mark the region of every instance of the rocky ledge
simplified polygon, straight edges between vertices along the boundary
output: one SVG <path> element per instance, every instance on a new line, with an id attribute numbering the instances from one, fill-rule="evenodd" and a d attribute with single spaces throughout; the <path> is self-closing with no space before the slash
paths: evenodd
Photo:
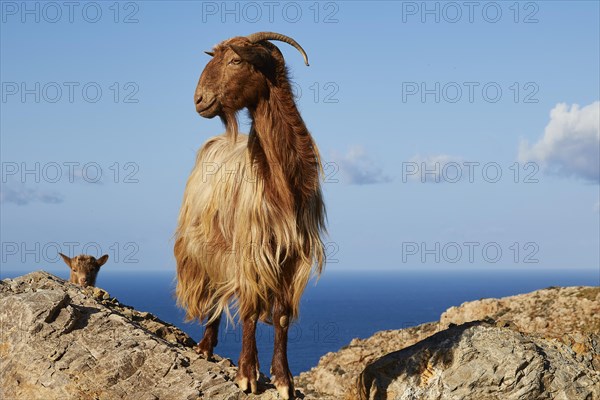
<path id="1" fill-rule="evenodd" d="M 553 287 L 526 294 L 498 299 L 484 299 L 465 303 L 458 307 L 452 307 L 442 314 L 440 321 L 400 330 L 381 331 L 366 339 L 355 339 L 340 351 L 324 355 L 316 367 L 296 378 L 297 385 L 314 398 L 411 400 L 424 399 L 524 400 L 537 399 L 591 400 L 600 399 L 600 287 Z"/>
<path id="2" fill-rule="evenodd" d="M 192 339 L 176 327 L 166 323 L 149 313 L 137 311 L 121 304 L 102 289 L 90 287 L 84 289 L 45 272 L 35 272 L 15 279 L 0 281 L 0 356 L 2 360 L 0 367 L 0 398 L 14 400 L 53 399 L 96 400 L 128 399 L 145 400 L 219 399 L 227 400 L 252 398 L 277 399 L 276 389 L 268 387 L 266 378 L 262 377 L 265 392 L 260 396 L 246 396 L 233 382 L 236 370 L 230 360 L 216 356 L 214 362 L 203 359 L 194 352 Z"/>
<path id="3" fill-rule="evenodd" d="M 573 287 L 569 288 L 551 288 L 513 297 L 475 301 L 448 309 L 438 322 L 396 331 L 382 331 L 367 339 L 356 339 L 340 351 L 323 356 L 317 367 L 295 378 L 298 399 L 503 399 L 582 399 L 591 400 L 600 399 L 600 287 Z M 215 356 L 215 361 L 207 361 L 193 352 L 193 340 L 179 329 L 149 314 L 121 304 L 100 288 L 81 288 L 45 272 L 36 272 L 17 278 L 0 281 L 0 398 L 5 399 L 233 399 L 276 399 L 278 395 L 265 376 L 261 376 L 262 394 L 246 396 L 233 382 L 236 370 L 230 360 Z"/>

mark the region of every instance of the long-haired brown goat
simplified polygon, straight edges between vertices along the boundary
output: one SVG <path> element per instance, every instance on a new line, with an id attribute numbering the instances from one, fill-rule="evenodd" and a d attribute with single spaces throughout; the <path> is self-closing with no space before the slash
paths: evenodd
<path id="1" fill-rule="evenodd" d="M 198 152 L 195 166 L 188 180 L 179 217 L 174 250 L 177 263 L 177 283 L 176 294 L 179 305 L 186 309 L 187 319 L 208 319 L 203 338 L 195 349 L 210 359 L 217 343 L 219 322 L 223 311 L 230 317 L 229 305 L 235 300 L 244 331 L 236 381 L 242 390 L 256 392 L 259 369 L 255 336 L 257 320 L 274 324 L 274 351 L 271 368 L 272 380 L 281 396 L 286 399 L 294 395 L 293 380 L 287 361 L 287 340 L 289 323 L 297 317 L 301 295 L 313 271 L 320 274 L 325 256 L 321 235 L 324 231 L 325 211 L 320 185 L 321 163 L 317 148 L 296 106 L 289 81 L 284 59 L 279 49 L 267 40 L 276 40 L 290 44 L 300 51 L 308 65 L 306 53 L 296 41 L 286 36 L 270 32 L 260 32 L 244 37 L 235 37 L 220 43 L 209 54 L 212 58 L 201 74 L 195 93 L 196 110 L 204 118 L 220 117 L 227 129 L 223 135 L 209 139 Z M 248 109 L 252 124 L 248 135 L 239 134 L 236 113 L 244 108 Z"/>

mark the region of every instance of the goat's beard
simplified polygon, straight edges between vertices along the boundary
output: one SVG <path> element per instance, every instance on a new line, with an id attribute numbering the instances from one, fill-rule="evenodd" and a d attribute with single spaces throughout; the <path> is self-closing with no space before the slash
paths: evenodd
<path id="1" fill-rule="evenodd" d="M 237 111 L 225 111 L 218 114 L 222 122 L 226 129 L 226 135 L 231 137 L 234 139 L 234 143 L 237 139 L 239 126 L 237 116 Z"/>

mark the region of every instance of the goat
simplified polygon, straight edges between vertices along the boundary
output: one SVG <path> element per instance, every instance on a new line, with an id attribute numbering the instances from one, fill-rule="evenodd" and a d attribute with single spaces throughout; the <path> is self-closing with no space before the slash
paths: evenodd
<path id="1" fill-rule="evenodd" d="M 288 366 L 287 345 L 289 323 L 297 318 L 301 296 L 311 276 L 322 272 L 325 254 L 322 236 L 325 232 L 325 209 L 320 184 L 323 170 L 318 150 L 296 106 L 284 59 L 279 49 L 267 40 L 276 40 L 290 44 L 302 54 L 308 66 L 308 58 L 301 46 L 292 38 L 272 32 L 258 32 L 245 37 L 235 37 L 219 43 L 208 54 L 212 57 L 201 74 L 194 97 L 197 112 L 204 118 L 219 116 L 226 129 L 224 134 L 209 139 L 198 151 L 195 165 L 186 184 L 175 237 L 174 251 L 177 264 L 176 302 L 186 310 L 186 320 L 207 320 L 203 337 L 196 347 L 197 352 L 210 359 L 217 344 L 219 324 L 223 311 L 231 321 L 230 304 L 235 302 L 244 333 L 235 381 L 242 390 L 256 393 L 259 368 L 255 335 L 257 320 L 274 325 L 274 352 L 271 367 L 272 380 L 282 398 L 287 399 L 294 394 L 293 379 Z M 252 122 L 248 135 L 239 134 L 236 113 L 246 107 Z"/>
<path id="2" fill-rule="evenodd" d="M 89 255 L 79 255 L 71 258 L 61 253 L 59 254 L 70 269 L 70 276 L 69 281 L 83 287 L 94 286 L 101 266 L 105 264 L 109 257 L 107 253 L 98 259 Z"/>

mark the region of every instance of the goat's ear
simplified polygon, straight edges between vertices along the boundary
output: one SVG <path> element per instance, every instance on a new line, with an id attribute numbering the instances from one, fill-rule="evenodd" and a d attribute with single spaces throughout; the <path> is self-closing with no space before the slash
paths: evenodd
<path id="1" fill-rule="evenodd" d="M 237 54 L 245 61 L 251 63 L 257 67 L 261 68 L 271 63 L 271 55 L 268 50 L 261 46 L 242 46 L 230 45 L 231 49 Z"/>
<path id="2" fill-rule="evenodd" d="M 67 265 L 68 265 L 70 269 L 71 267 L 71 258 L 70 258 L 67 256 L 61 253 L 58 253 L 62 258 Z"/>
<path id="3" fill-rule="evenodd" d="M 109 257 L 108 254 L 106 254 L 104 255 L 98 259 L 97 260 L 98 267 L 100 267 L 105 264 Z"/>

